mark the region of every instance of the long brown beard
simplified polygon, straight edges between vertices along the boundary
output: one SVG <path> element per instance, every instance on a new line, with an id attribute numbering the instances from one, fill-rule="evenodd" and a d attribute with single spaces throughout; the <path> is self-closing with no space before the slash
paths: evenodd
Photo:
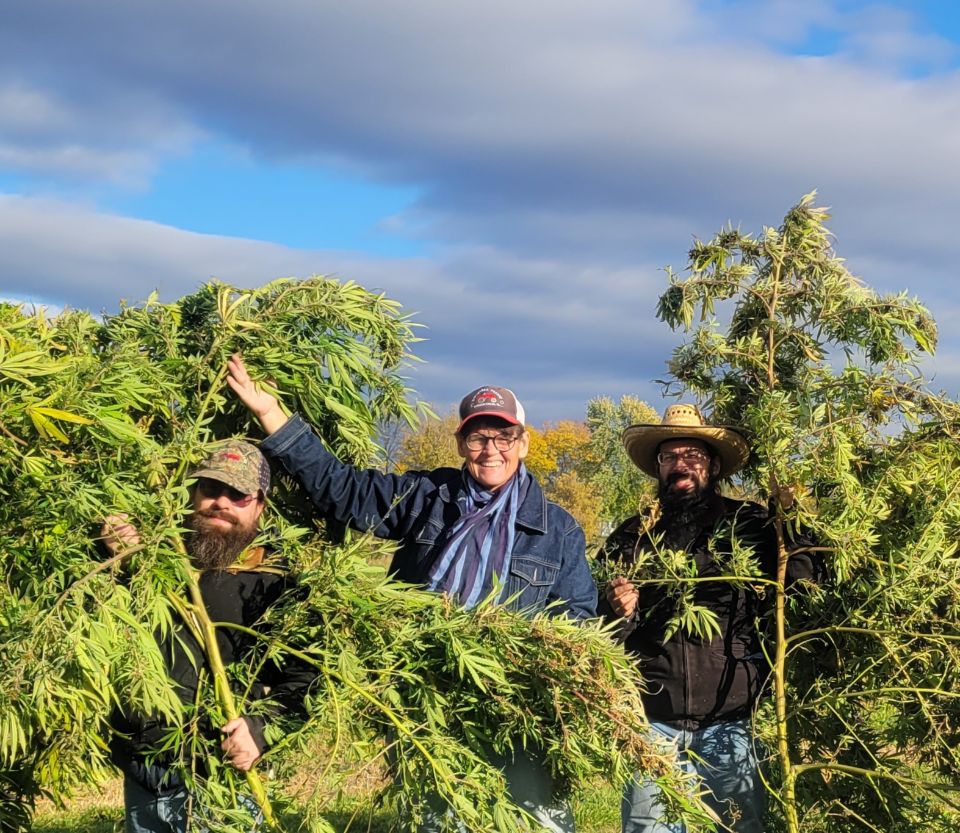
<path id="1" fill-rule="evenodd" d="M 186 519 L 185 526 L 192 531 L 185 536 L 185 546 L 195 567 L 202 570 L 225 570 L 236 562 L 237 558 L 252 542 L 258 533 L 257 527 L 246 527 L 238 525 L 226 530 L 204 527 L 203 518 L 193 514 Z"/>

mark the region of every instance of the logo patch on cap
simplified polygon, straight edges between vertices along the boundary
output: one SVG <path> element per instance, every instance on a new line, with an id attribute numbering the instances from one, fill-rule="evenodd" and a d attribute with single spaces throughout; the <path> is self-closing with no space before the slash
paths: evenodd
<path id="1" fill-rule="evenodd" d="M 470 408 L 495 406 L 496 407 L 504 407 L 505 403 L 503 397 L 496 391 L 490 388 L 485 388 L 477 391 L 471 402 Z"/>
<path id="2" fill-rule="evenodd" d="M 199 466 L 190 476 L 197 478 L 202 477 L 219 481 L 228 485 L 245 494 L 268 493 L 270 486 L 270 476 L 269 465 L 260 450 L 249 443 L 238 440 L 231 440 L 212 450 Z"/>

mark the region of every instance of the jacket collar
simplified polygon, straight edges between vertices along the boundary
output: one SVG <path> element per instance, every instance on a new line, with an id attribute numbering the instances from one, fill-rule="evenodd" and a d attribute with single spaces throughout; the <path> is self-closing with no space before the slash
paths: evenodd
<path id="1" fill-rule="evenodd" d="M 530 481 L 526 496 L 517 513 L 517 524 L 541 533 L 547 533 L 547 500 L 536 478 L 530 475 Z"/>

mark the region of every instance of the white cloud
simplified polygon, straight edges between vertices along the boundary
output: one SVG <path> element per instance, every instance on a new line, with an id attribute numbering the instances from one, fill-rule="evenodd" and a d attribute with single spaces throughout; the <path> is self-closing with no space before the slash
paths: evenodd
<path id="1" fill-rule="evenodd" d="M 64 177 L 69 181 L 92 181 L 134 186 L 143 186 L 154 173 L 159 160 L 168 155 L 182 152 L 204 135 L 202 131 L 173 116 L 171 106 L 149 95 L 134 97 L 126 90 L 114 90 L 101 97 L 88 93 L 70 99 L 61 91 L 45 89 L 14 77 L 0 84 L 0 166 L 17 172 L 48 177 Z"/>
<path id="2" fill-rule="evenodd" d="M 191 233 L 162 225 L 103 214 L 56 201 L 0 196 L 0 295 L 114 311 L 121 297 L 136 304 L 157 288 L 165 301 L 191 292 L 211 276 L 241 286 L 259 285 L 279 275 L 337 274 L 383 290 L 400 301 L 428 328 L 420 332 L 427 340 L 415 351 L 429 362 L 413 368 L 417 388 L 424 397 L 439 402 L 452 401 L 469 388 L 493 379 L 522 391 L 544 417 L 579 416 L 587 399 L 600 393 L 655 393 L 649 380 L 661 374 L 673 340 L 667 329 L 651 324 L 652 306 L 660 290 L 655 272 L 562 271 L 562 264 L 517 260 L 488 250 L 462 251 L 439 262 L 375 259 L 344 252 L 304 252 L 266 243 Z M 482 279 L 493 266 L 503 282 L 487 283 Z"/>
<path id="3" fill-rule="evenodd" d="M 959 55 L 957 45 L 934 33 L 920 33 L 912 30 L 914 16 L 905 10 L 881 6 L 871 6 L 849 15 L 850 25 L 844 45 L 844 51 L 853 60 L 881 68 L 894 68 L 910 71 L 944 69 Z"/>
<path id="4" fill-rule="evenodd" d="M 129 151 L 112 152 L 75 145 L 61 145 L 47 148 L 5 144 L 0 143 L 0 166 L 27 173 L 42 172 L 44 176 L 58 175 L 70 178 L 95 179 L 99 181 L 142 186 L 153 172 L 154 160 L 152 154 Z"/>
<path id="5" fill-rule="evenodd" d="M 0 88 L 0 116 L 5 133 L 33 134 L 39 131 L 63 130 L 69 127 L 69 120 L 61 107 L 48 96 L 35 89 L 31 89 L 22 84 L 8 83 Z"/>

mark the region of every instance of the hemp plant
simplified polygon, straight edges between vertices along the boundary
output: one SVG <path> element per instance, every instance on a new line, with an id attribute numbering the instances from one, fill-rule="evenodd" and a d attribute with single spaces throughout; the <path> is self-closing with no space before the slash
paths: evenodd
<path id="1" fill-rule="evenodd" d="M 937 327 L 927 309 L 906 294 L 880 295 L 853 276 L 832 249 L 826 213 L 810 194 L 789 211 L 779 228 L 765 228 L 758 238 L 728 227 L 708 242 L 696 241 L 689 255 L 688 277 L 669 272 L 670 286 L 659 300 L 658 317 L 688 336 L 670 360 L 671 388 L 690 390 L 712 411 L 711 422 L 739 426 L 749 438 L 753 455 L 742 475 L 742 488 L 770 504 L 779 547 L 777 579 L 763 591 L 774 596 L 766 649 L 772 668 L 773 706 L 761 705 L 760 730 L 776 749 L 773 790 L 779 821 L 787 831 L 948 831 L 960 825 L 960 560 L 957 555 L 960 526 L 960 405 L 928 389 L 917 366 L 921 357 L 934 351 Z M 822 587 L 790 594 L 785 586 L 789 532 L 801 529 L 810 534 L 830 576 Z"/>
<path id="2" fill-rule="evenodd" d="M 177 614 L 204 644 L 223 720 L 238 714 L 196 581 L 180 538 L 187 497 L 185 474 L 211 439 L 238 431 L 245 419 L 242 409 L 222 395 L 225 359 L 235 349 L 246 349 L 278 378 L 299 389 L 299 407 L 326 430 L 329 442 L 353 460 L 372 456 L 371 427 L 384 418 L 416 419 L 396 370 L 406 358 L 413 331 L 395 303 L 355 285 L 316 279 L 302 282 L 279 280 L 261 289 L 242 292 L 216 282 L 172 305 L 151 300 L 99 322 L 85 312 L 69 311 L 50 321 L 41 310 L 28 314 L 12 304 L 0 309 L 0 464 L 6 493 L 2 513 L 4 586 L 0 604 L 3 644 L 0 759 L 10 767 L 8 794 L 38 789 L 62 794 L 76 783 L 99 777 L 105 764 L 104 724 L 111 709 L 121 703 L 180 725 L 186 716 L 167 679 L 153 634 L 168 632 Z M 136 520 L 145 543 L 127 559 L 97 559 L 91 538 L 103 517 L 122 510 Z M 271 813 L 257 774 L 246 777 L 269 822 Z M 12 812 L 22 813 L 22 803 L 11 800 Z"/>
<path id="3" fill-rule="evenodd" d="M 213 282 L 172 304 L 154 298 L 100 319 L 78 310 L 52 317 L 11 304 L 0 305 L 0 570 L 0 830 L 28 827 L 31 798 L 40 793 L 58 800 L 107 776 L 110 714 L 118 707 L 158 716 L 172 728 L 162 745 L 180 751 L 180 770 L 198 800 L 193 812 L 205 830 L 241 831 L 250 823 L 236 810 L 238 794 L 253 794 L 269 828 L 291 823 L 255 773 L 244 778 L 224 764 L 217 744 L 200 727 L 271 709 L 269 753 L 259 769 L 292 770 L 303 743 L 319 734 L 360 769 L 387 755 L 397 775 L 388 787 L 411 822 L 422 814 L 427 796 L 436 794 L 453 812 L 443 823 L 478 830 L 518 830 L 525 818 L 503 795 L 502 774 L 485 761 L 490 750 L 541 749 L 564 789 L 601 775 L 623 782 L 635 768 L 659 775 L 678 815 L 709 823 L 685 780 L 673 772 L 667 755 L 649 744 L 629 661 L 598 627 L 539 617 L 531 622 L 490 603 L 468 613 L 435 594 L 396 584 L 366 557 L 385 553 L 366 536 L 338 548 L 329 542 L 339 532 L 314 524 L 296 487 L 279 476 L 262 541 L 285 557 L 296 576 L 296 585 L 251 632 L 255 649 L 227 670 L 217 658 L 216 632 L 228 626 L 207 617 L 182 540 L 190 486 L 187 474 L 216 440 L 255 432 L 246 410 L 223 386 L 227 358 L 240 350 L 252 370 L 316 426 L 325 443 L 343 459 L 360 465 L 376 462 L 375 428 L 387 419 L 415 422 L 419 412 L 400 376 L 417 336 L 397 303 L 356 285 L 319 277 L 301 281 L 281 280 L 248 291 Z M 301 721 L 246 696 L 263 663 L 293 658 L 317 670 Z M 167 675 L 157 638 L 184 625 L 207 650 L 196 703 L 182 704 Z M 141 545 L 112 558 L 99 551 L 95 540 L 104 517 L 124 511 L 140 531 Z M 310 811 L 306 823 L 324 829 L 323 816 Z"/>

